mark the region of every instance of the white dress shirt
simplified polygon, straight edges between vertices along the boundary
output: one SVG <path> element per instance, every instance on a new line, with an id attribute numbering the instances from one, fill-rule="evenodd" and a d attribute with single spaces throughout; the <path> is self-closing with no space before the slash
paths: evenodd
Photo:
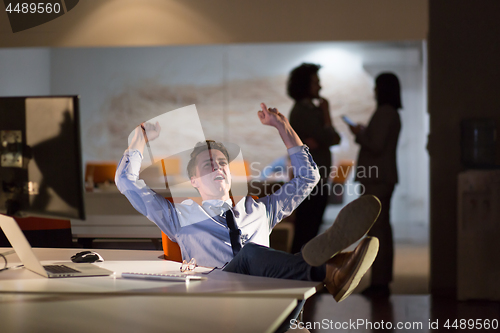
<path id="1" fill-rule="evenodd" d="M 224 213 L 229 209 L 233 210 L 235 225 L 240 231 L 242 247 L 248 242 L 269 246 L 269 235 L 273 227 L 284 218 L 290 215 L 293 211 L 310 193 L 320 178 L 317 166 L 314 162 L 307 146 L 298 146 L 288 149 L 295 177 L 285 184 L 276 192 L 268 196 L 256 200 L 249 196 L 243 198 L 232 207 L 232 201 L 210 200 L 203 201 L 201 206 L 190 199 L 186 200 L 179 204 L 173 204 L 147 186 L 139 177 L 139 172 L 142 160 L 142 154 L 137 150 L 126 150 L 118 166 L 115 179 L 118 188 L 128 199 L 135 208 L 153 222 L 173 241 L 179 244 L 183 259 L 189 260 L 194 257 L 199 265 L 213 267 L 221 267 L 233 258 L 231 243 Z"/>

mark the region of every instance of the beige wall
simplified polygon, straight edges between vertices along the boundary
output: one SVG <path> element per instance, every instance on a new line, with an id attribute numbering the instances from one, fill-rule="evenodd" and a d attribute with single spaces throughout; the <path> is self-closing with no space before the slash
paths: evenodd
<path id="1" fill-rule="evenodd" d="M 0 15 L 0 47 L 37 46 L 127 46 L 240 43 L 348 40 L 365 40 L 369 41 L 394 40 L 421 40 L 427 38 L 428 24 L 428 0 L 422 0 L 280 0 L 254 0 L 248 1 L 212 0 L 81 0 L 76 7 L 61 17 L 37 27 L 13 34 L 5 12 Z"/>

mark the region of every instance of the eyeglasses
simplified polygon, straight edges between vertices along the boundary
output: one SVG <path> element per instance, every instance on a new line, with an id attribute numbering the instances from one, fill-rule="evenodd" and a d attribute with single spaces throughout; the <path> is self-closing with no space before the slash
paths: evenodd
<path id="1" fill-rule="evenodd" d="M 188 262 L 185 260 L 184 259 L 182 263 L 180 269 L 181 272 L 189 272 L 194 271 L 197 266 L 195 258 L 193 258 Z"/>

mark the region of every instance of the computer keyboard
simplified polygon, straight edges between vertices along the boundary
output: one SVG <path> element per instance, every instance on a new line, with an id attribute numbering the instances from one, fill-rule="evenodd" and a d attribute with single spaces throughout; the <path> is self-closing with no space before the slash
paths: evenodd
<path id="1" fill-rule="evenodd" d="M 157 280 L 182 282 L 197 281 L 205 280 L 208 278 L 197 275 L 183 274 L 171 274 L 149 273 L 141 273 L 125 272 L 120 275 L 124 278 L 140 279 Z"/>
<path id="2" fill-rule="evenodd" d="M 80 271 L 74 269 L 64 265 L 45 265 L 43 266 L 47 272 L 55 274 L 64 273 L 80 273 Z"/>

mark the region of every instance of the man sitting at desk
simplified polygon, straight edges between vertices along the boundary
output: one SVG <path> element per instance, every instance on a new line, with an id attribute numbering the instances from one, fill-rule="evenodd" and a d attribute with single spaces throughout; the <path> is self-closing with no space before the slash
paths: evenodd
<path id="1" fill-rule="evenodd" d="M 148 187 L 143 181 L 138 179 L 146 140 L 153 140 L 159 136 L 161 126 L 147 123 L 137 127 L 129 148 L 125 152 L 118 166 L 115 179 L 118 188 L 138 211 L 152 221 L 172 240 L 179 244 L 183 259 L 195 258 L 199 265 L 213 267 L 224 267 L 224 271 L 258 276 L 323 282 L 328 290 L 338 302 L 348 296 L 371 265 L 378 251 L 378 239 L 365 237 L 354 251 L 345 253 L 340 252 L 364 236 L 377 218 L 381 207 L 378 199 L 372 196 L 364 196 L 352 202 L 340 212 L 335 222 L 327 231 L 308 242 L 298 254 L 290 254 L 269 248 L 269 234 L 275 225 L 290 214 L 309 194 L 320 178 L 318 169 L 311 156 L 308 147 L 303 144 L 285 117 L 274 108 L 267 108 L 263 102 L 258 116 L 262 124 L 276 127 L 288 151 L 295 177 L 273 194 L 256 200 L 248 196 L 233 205 L 230 195 L 231 181 L 228 152 L 222 144 L 212 141 L 197 145 L 191 154 L 188 171 L 192 186 L 198 190 L 203 201 L 201 206 L 191 200 L 174 205 Z M 146 139 L 143 130 L 148 134 Z"/>

